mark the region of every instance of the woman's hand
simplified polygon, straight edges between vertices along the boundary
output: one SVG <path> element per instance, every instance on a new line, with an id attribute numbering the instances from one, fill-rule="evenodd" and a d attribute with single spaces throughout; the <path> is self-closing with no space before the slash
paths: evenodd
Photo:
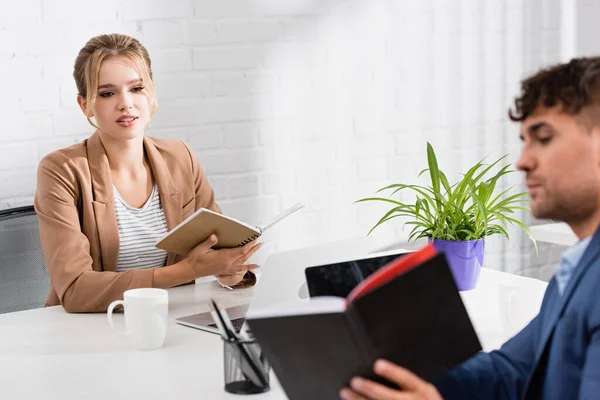
<path id="1" fill-rule="evenodd" d="M 232 274 L 234 275 L 228 274 L 229 275 L 221 274 L 223 275 L 218 275 L 215 277 L 219 280 L 218 281 L 222 286 L 231 287 L 235 286 L 237 284 L 242 281 L 246 273 L 247 272 L 241 272 L 243 273 Z"/>
<path id="2" fill-rule="evenodd" d="M 218 277 L 223 284 L 231 286 L 219 277 L 223 276 L 228 282 L 238 279 L 234 284 L 239 282 L 247 271 L 260 267 L 256 264 L 249 264 L 248 260 L 262 245 L 262 243 L 253 241 L 241 247 L 216 250 L 212 248 L 218 241 L 217 235 L 212 234 L 209 238 L 194 248 L 190 252 L 184 260 L 189 267 L 195 279 L 197 277 L 214 275 Z"/>
<path id="3" fill-rule="evenodd" d="M 340 392 L 340 398 L 344 400 L 442 400 L 441 396 L 435 387 L 431 384 L 421 379 L 410 371 L 387 361 L 379 360 L 374 364 L 374 372 L 378 375 L 396 384 L 402 389 L 398 390 L 358 377 L 353 378 L 350 383 L 351 388 L 343 388 Z"/>
<path id="4" fill-rule="evenodd" d="M 232 274 L 221 274 L 216 276 L 216 279 L 217 277 L 219 283 L 224 286 L 230 287 L 234 286 L 242 281 L 247 272 L 247 269 L 246 271 L 238 273 Z M 246 261 L 245 265 L 247 265 L 249 261 Z"/>

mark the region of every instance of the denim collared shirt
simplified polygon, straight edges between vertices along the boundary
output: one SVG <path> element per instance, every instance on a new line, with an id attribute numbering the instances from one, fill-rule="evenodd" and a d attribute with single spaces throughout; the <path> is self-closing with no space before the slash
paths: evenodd
<path id="1" fill-rule="evenodd" d="M 559 293 L 562 295 L 574 271 L 582 257 L 592 238 L 591 236 L 579 241 L 574 245 L 563 252 L 560 265 L 556 271 L 555 276 L 558 286 Z"/>

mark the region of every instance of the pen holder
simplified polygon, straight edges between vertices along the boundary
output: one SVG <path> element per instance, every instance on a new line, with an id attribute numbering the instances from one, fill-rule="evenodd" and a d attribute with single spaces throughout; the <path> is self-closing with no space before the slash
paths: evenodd
<path id="1" fill-rule="evenodd" d="M 260 347 L 255 340 L 249 340 L 223 339 L 224 345 L 224 387 L 225 391 L 235 394 L 255 394 L 267 392 L 270 388 L 269 383 L 269 379 L 270 365 L 264 356 Z"/>

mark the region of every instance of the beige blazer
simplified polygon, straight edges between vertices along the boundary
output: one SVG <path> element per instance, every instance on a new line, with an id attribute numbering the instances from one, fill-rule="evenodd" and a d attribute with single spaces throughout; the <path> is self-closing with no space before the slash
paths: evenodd
<path id="1" fill-rule="evenodd" d="M 51 287 L 46 306 L 61 304 L 69 312 L 105 312 L 112 301 L 122 299 L 124 290 L 153 286 L 153 269 L 145 269 L 116 272 L 119 247 L 119 236 L 114 204 L 114 195 L 108 159 L 97 132 L 88 139 L 80 143 L 52 153 L 43 158 L 38 168 L 37 185 L 34 204 L 39 220 L 40 236 L 47 267 L 51 278 Z M 184 142 L 144 137 L 144 148 L 158 189 L 169 231 L 201 206 L 221 212 L 215 201 L 213 191 L 196 157 Z M 167 257 L 167 266 L 176 262 L 182 257 L 169 253 Z"/>

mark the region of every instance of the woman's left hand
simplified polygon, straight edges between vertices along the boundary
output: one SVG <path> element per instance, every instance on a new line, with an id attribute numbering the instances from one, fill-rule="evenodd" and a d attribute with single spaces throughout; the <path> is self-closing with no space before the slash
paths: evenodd
<path id="1" fill-rule="evenodd" d="M 232 287 L 242 281 L 247 271 L 244 272 L 236 274 L 227 274 L 217 275 L 216 277 L 221 285 Z"/>
<path id="2" fill-rule="evenodd" d="M 234 274 L 225 274 L 217 275 L 216 277 L 221 285 L 232 287 L 243 281 L 242 280 L 248 271 L 246 268 L 246 271 Z M 247 260 L 241 263 L 241 265 L 248 265 L 251 263 Z"/>

